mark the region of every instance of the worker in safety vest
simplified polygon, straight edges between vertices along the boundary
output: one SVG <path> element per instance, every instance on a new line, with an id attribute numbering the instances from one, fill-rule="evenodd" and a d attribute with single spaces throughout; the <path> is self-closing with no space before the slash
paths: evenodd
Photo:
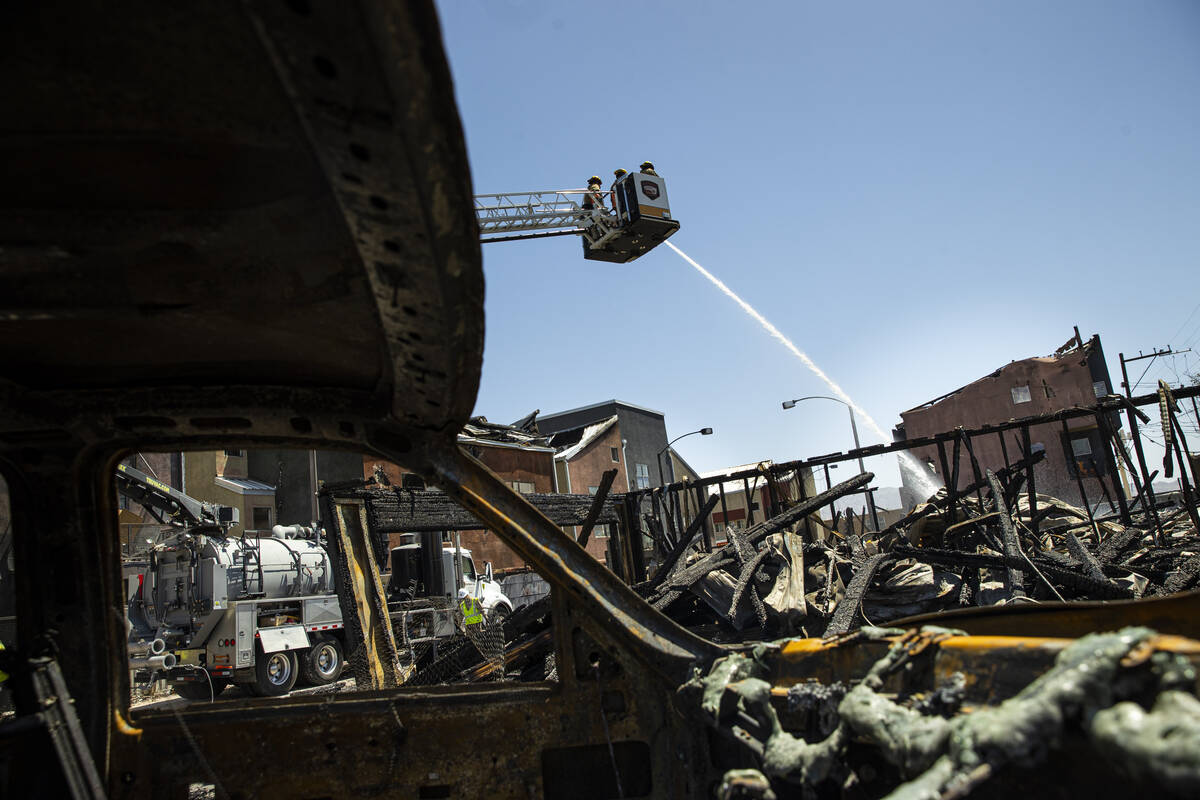
<path id="1" fill-rule="evenodd" d="M 587 190 L 584 195 L 582 203 L 582 207 L 588 210 L 592 210 L 597 207 L 603 209 L 605 205 L 604 200 L 601 179 L 594 175 L 588 179 Z"/>
<path id="2" fill-rule="evenodd" d="M 640 173 L 653 176 L 658 177 L 658 173 L 654 170 L 654 165 L 649 161 L 644 161 L 640 166 Z"/>

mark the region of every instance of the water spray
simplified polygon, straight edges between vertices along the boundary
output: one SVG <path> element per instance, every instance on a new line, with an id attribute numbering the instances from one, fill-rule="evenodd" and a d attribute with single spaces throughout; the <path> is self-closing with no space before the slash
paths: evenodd
<path id="1" fill-rule="evenodd" d="M 879 424 L 837 384 L 784 334 L 747 302 L 670 241 L 663 242 L 736 303 L 828 386 L 830 390 L 853 410 L 885 444 L 891 439 Z M 940 488 L 930 475 L 911 454 L 905 451 L 898 451 L 901 468 L 908 474 L 916 489 L 925 499 L 932 495 Z"/>

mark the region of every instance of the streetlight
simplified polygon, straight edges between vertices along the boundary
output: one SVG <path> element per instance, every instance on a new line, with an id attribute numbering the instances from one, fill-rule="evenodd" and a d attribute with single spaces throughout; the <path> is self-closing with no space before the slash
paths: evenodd
<path id="1" fill-rule="evenodd" d="M 845 401 L 837 397 L 819 395 L 821 396 L 808 396 L 782 402 L 782 408 L 786 410 L 794 408 L 797 403 L 811 399 L 825 399 L 840 403 L 846 406 L 848 410 L 854 443 L 856 451 L 861 449 L 855 419 L 853 407 Z M 873 493 L 868 489 L 866 493 L 868 506 L 871 515 L 874 531 L 879 531 L 879 524 L 876 509 L 873 498 Z M 861 473 L 866 472 L 864 462 L 860 454 L 858 461 Z"/>
<path id="2" fill-rule="evenodd" d="M 657 453 L 656 458 L 658 464 L 660 476 L 660 486 L 665 485 L 664 477 L 663 464 L 661 457 L 663 453 L 667 451 L 674 442 L 691 435 L 698 434 L 706 436 L 713 434 L 713 430 L 710 426 L 678 436 L 667 443 L 667 445 Z M 674 478 L 674 473 L 672 468 L 672 473 Z"/>

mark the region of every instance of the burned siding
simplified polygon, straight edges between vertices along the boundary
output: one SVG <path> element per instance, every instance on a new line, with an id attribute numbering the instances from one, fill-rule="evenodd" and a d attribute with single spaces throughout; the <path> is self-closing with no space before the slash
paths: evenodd
<path id="1" fill-rule="evenodd" d="M 1097 397 L 1110 393 L 1112 388 L 1098 334 L 1085 343 L 1078 342 L 1050 357 L 1017 360 L 956 391 L 901 414 L 904 438 L 916 439 L 960 427 L 969 428 L 1001 423 L 1013 419 L 1095 404 Z M 1082 418 L 1031 427 L 1031 449 L 1045 451 L 1045 457 L 1035 470 L 1038 489 L 1076 504 L 1083 502 L 1076 479 L 1082 480 L 1086 494 L 1093 504 L 1105 494 L 1098 481 L 1107 477 L 1107 437 L 1094 418 Z M 981 469 L 998 469 L 1005 464 L 1004 450 L 1011 457 L 1022 451 L 1023 443 L 1011 435 L 1004 446 L 990 438 L 972 444 Z M 956 470 L 953 450 L 948 451 L 945 465 L 937 447 L 925 447 L 914 450 L 912 454 L 943 481 L 951 480 Z M 968 452 L 958 451 L 957 474 L 966 475 L 970 469 Z M 1120 419 L 1115 412 L 1108 417 L 1111 431 L 1120 429 Z"/>

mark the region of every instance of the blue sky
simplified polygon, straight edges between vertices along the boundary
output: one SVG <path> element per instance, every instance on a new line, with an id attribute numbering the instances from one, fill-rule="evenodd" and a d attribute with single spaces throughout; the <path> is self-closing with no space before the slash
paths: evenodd
<path id="1" fill-rule="evenodd" d="M 1139 2 L 667 3 L 444 0 L 438 4 L 477 193 L 582 188 L 587 177 L 652 159 L 667 182 L 673 214 L 683 226 L 671 241 L 739 293 L 829 373 L 888 430 L 900 412 L 980 377 L 1011 360 L 1050 353 L 1079 329 L 1101 335 L 1115 382 L 1120 380 L 1116 353 L 1200 344 L 1200 148 L 1200 4 L 1189 0 Z M 550 240 L 484 245 L 487 342 L 477 413 L 507 423 L 538 407 L 547 413 L 614 398 L 664 411 L 670 436 L 711 425 L 716 435 L 684 439 L 678 450 L 700 471 L 770 458 L 780 461 L 850 448 L 845 408 L 815 400 L 784 412 L 780 401 L 827 391 L 811 373 L 685 262 L 664 246 L 627 266 L 584 261 L 576 238 Z M 1145 380 L 1200 370 L 1194 353 L 1155 362 Z M 871 464 L 885 484 L 899 483 L 894 458 Z"/>

